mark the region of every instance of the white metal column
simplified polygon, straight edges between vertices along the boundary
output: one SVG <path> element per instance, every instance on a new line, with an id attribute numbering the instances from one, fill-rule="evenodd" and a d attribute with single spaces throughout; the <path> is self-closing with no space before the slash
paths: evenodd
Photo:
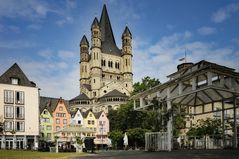
<path id="1" fill-rule="evenodd" d="M 169 118 L 169 119 L 167 123 L 167 130 L 168 140 L 167 138 L 168 144 L 167 142 L 168 146 L 168 151 L 171 151 L 172 149 L 172 136 L 173 138 L 172 129 L 172 123 L 173 121 L 171 112 L 170 111 Z M 171 101 L 169 100 L 170 96 L 170 88 L 167 88 L 167 109 L 168 111 L 172 109 Z"/>

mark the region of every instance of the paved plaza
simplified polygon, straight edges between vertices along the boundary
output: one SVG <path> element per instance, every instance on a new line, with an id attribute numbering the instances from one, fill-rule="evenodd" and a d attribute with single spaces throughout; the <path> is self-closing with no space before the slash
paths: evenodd
<path id="1" fill-rule="evenodd" d="M 79 159 L 238 159 L 239 157 L 239 150 L 176 150 L 169 153 L 170 152 L 153 152 L 133 151 L 126 151 L 110 152 L 106 152 L 98 153 L 91 155 L 87 156 L 79 157 Z M 76 159 L 78 158 L 73 158 Z"/>

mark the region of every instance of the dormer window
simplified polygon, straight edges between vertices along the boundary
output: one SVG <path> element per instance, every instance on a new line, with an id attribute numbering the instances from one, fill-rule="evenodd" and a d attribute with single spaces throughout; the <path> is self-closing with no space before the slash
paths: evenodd
<path id="1" fill-rule="evenodd" d="M 18 85 L 19 83 L 19 79 L 17 78 L 11 78 L 11 84 Z"/>

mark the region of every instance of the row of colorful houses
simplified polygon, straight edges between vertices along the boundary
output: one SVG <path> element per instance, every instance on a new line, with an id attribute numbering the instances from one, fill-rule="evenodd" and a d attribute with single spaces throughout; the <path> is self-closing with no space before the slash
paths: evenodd
<path id="1" fill-rule="evenodd" d="M 93 137 L 95 138 L 95 144 L 107 144 L 107 135 L 109 131 L 109 121 L 105 113 L 103 112 L 94 113 L 90 110 L 82 112 L 78 109 L 70 111 L 68 101 L 61 98 L 40 97 L 40 90 L 34 82 L 30 81 L 20 67 L 16 63 L 0 76 L 0 145 L 0 149 L 39 149 L 39 141 L 54 142 L 57 137 L 62 140 L 75 140 L 76 138 Z"/>
<path id="2" fill-rule="evenodd" d="M 94 114 L 90 109 L 85 112 L 82 112 L 78 109 L 72 110 L 70 112 L 69 106 L 67 101 L 61 98 L 57 99 L 58 98 L 40 97 L 40 125 L 41 139 L 48 142 L 51 142 L 55 140 L 56 136 L 61 139 L 74 138 L 78 137 L 82 138 L 87 137 L 94 137 L 95 144 L 107 144 L 107 135 L 109 131 L 109 121 L 104 111 L 99 112 Z"/>

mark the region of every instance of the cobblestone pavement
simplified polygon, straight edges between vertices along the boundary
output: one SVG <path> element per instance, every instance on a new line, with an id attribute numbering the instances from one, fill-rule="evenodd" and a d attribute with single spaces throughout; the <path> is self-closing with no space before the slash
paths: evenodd
<path id="1" fill-rule="evenodd" d="M 239 150 L 174 150 L 176 151 L 168 152 L 153 152 L 133 151 L 128 151 L 102 152 L 94 154 L 90 154 L 89 156 L 85 156 L 73 159 L 239 159 Z"/>

